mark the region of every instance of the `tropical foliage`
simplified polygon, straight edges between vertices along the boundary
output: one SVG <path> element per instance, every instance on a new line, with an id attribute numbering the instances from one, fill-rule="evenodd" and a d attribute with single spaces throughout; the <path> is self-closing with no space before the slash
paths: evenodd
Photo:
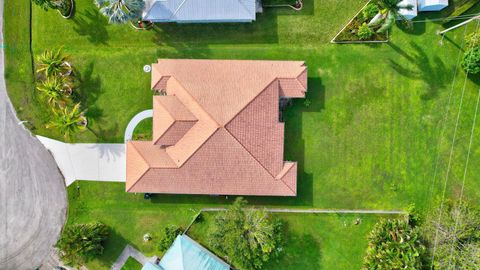
<path id="1" fill-rule="evenodd" d="M 423 260 L 426 249 L 420 240 L 418 227 L 412 227 L 408 220 L 400 219 L 384 219 L 376 224 L 368 237 L 369 243 L 364 261 L 364 269 L 374 270 L 379 269 L 388 269 L 392 270 L 399 269 L 421 269 L 423 265 Z"/>
<path id="2" fill-rule="evenodd" d="M 116 24 L 120 24 L 125 23 L 132 20 L 139 19 L 144 6 L 144 0 L 94 0 L 96 6 L 100 9 L 100 13 L 107 17 L 110 23 Z"/>
<path id="3" fill-rule="evenodd" d="M 466 73 L 472 74 L 476 74 L 480 73 L 480 34 L 477 30 L 469 35 L 465 39 L 466 47 L 462 63 L 462 66 Z"/>
<path id="4" fill-rule="evenodd" d="M 53 77 L 48 77 L 46 80 L 37 85 L 37 89 L 50 106 L 54 108 L 57 107 L 65 107 L 68 102 L 68 100 L 65 94 L 67 88 L 63 78 Z"/>
<path id="5" fill-rule="evenodd" d="M 68 57 L 63 55 L 61 48 L 54 50 L 46 50 L 40 55 L 36 57 L 37 66 L 36 73 L 43 74 L 46 79 L 53 76 L 64 76 L 68 75 L 72 72 L 72 68 L 68 62 Z"/>
<path id="6" fill-rule="evenodd" d="M 370 2 L 362 11 L 363 16 L 365 19 L 370 20 L 380 11 L 378 5 L 373 2 Z"/>
<path id="7" fill-rule="evenodd" d="M 61 14 L 65 16 L 69 15 L 70 12 L 72 8 L 73 8 L 70 0 L 32 0 L 32 2 L 46 11 L 49 9 L 54 9 L 59 10 Z"/>
<path id="8" fill-rule="evenodd" d="M 432 254 L 434 269 L 477 269 L 480 264 L 480 210 L 476 207 L 474 207 L 467 203 L 458 201 L 447 201 L 428 217 L 422 228 L 423 233 L 429 244 L 429 249 Z"/>
<path id="9" fill-rule="evenodd" d="M 48 128 L 56 128 L 63 134 L 66 139 L 70 140 L 74 134 L 86 128 L 87 120 L 82 111 L 80 102 L 74 103 L 74 96 L 75 80 L 72 65 L 67 61 L 68 57 L 63 54 L 61 49 L 45 50 L 41 55 L 36 57 L 36 72 L 38 75 L 38 80 L 36 88 L 38 92 L 52 111 L 52 120 L 45 126 Z"/>
<path id="10" fill-rule="evenodd" d="M 71 226 L 67 226 L 65 229 L 56 245 L 57 248 L 59 248 L 62 261 L 68 265 L 78 266 L 90 260 L 96 256 L 102 254 L 104 249 L 103 245 L 109 235 L 109 230 L 106 225 L 98 222 L 93 223 L 83 224 L 75 224 Z"/>
<path id="11" fill-rule="evenodd" d="M 159 249 L 161 251 L 165 251 L 171 246 L 175 239 L 182 231 L 180 227 L 172 225 L 171 225 L 164 228 L 164 235 L 163 233 L 161 240 L 160 238 Z"/>
<path id="12" fill-rule="evenodd" d="M 75 134 L 86 129 L 87 121 L 86 117 L 84 116 L 84 112 L 80 110 L 80 103 L 76 103 L 73 107 L 68 107 L 61 108 L 53 111 L 54 117 L 47 126 L 47 128 L 55 128 L 59 130 L 64 136 L 65 140 L 71 140 L 74 134 Z"/>
<path id="13" fill-rule="evenodd" d="M 366 40 L 370 38 L 374 35 L 374 31 L 370 29 L 370 28 L 365 22 L 359 29 L 357 33 L 358 37 L 362 40 Z"/>
<path id="14" fill-rule="evenodd" d="M 282 224 L 278 221 L 274 221 L 266 211 L 254 209 L 245 209 L 247 202 L 242 198 L 237 198 L 234 203 L 228 210 L 217 215 L 215 222 L 209 237 L 209 242 L 215 249 L 220 250 L 225 253 L 233 264 L 241 269 L 261 269 L 265 263 L 273 257 L 278 256 L 281 250 L 282 236 Z"/>

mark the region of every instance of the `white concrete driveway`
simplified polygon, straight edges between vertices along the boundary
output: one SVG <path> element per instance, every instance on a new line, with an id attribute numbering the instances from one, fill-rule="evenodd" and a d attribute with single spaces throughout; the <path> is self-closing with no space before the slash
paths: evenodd
<path id="1" fill-rule="evenodd" d="M 56 160 L 57 164 L 65 178 L 65 183 L 68 186 L 76 180 L 110 181 L 125 182 L 126 166 L 126 157 L 125 144 L 92 144 L 88 143 L 72 144 L 62 142 L 41 136 L 36 136 L 42 143 L 52 154 Z"/>

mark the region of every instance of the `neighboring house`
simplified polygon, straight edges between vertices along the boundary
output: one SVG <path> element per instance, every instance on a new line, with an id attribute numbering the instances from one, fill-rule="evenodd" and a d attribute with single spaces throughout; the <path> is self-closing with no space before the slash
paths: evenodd
<path id="1" fill-rule="evenodd" d="M 170 247 L 162 258 L 158 265 L 150 263 L 146 263 L 141 270 L 229 270 L 231 269 L 229 265 L 199 244 L 186 235 L 178 235 L 171 247 Z"/>
<path id="2" fill-rule="evenodd" d="M 158 22 L 198 23 L 225 22 L 251 22 L 255 20 L 257 5 L 261 5 L 259 1 L 253 0 L 146 0 L 143 14 L 142 15 L 143 20 Z"/>
<path id="3" fill-rule="evenodd" d="M 403 0 L 397 5 L 402 8 L 400 8 L 399 13 L 405 17 L 406 19 L 410 20 L 416 17 L 418 14 L 417 0 Z"/>
<path id="4" fill-rule="evenodd" d="M 449 5 L 449 0 L 418 0 L 418 11 L 422 11 L 420 12 L 427 11 L 437 11 L 441 10 Z"/>
<path id="5" fill-rule="evenodd" d="M 279 98 L 303 98 L 307 89 L 307 69 L 303 61 L 202 60 L 187 60 L 163 59 L 152 65 L 152 89 L 162 94 L 153 97 L 153 141 L 127 141 L 126 190 L 130 192 L 154 193 L 236 195 L 296 196 L 297 182 L 297 162 L 283 162 L 284 150 L 284 123 L 279 121 Z"/>

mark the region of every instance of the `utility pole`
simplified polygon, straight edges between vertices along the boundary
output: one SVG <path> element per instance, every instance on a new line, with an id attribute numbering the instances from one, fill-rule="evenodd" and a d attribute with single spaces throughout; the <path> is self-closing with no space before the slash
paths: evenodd
<path id="1" fill-rule="evenodd" d="M 467 24 L 475 20 L 476 20 L 480 19 L 480 15 L 475 16 L 463 22 L 449 28 L 439 32 L 436 34 L 443 35 L 448 32 L 455 29 Z"/>

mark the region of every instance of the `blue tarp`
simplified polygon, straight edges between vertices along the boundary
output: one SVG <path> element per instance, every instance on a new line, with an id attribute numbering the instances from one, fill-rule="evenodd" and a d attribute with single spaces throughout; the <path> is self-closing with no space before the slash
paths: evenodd
<path id="1" fill-rule="evenodd" d="M 206 249 L 187 236 L 185 235 L 179 235 L 160 261 L 159 265 L 161 270 L 229 270 L 230 266 Z M 156 269 L 142 269 L 145 270 L 158 270 Z"/>
<path id="2" fill-rule="evenodd" d="M 145 0 L 145 8 L 142 16 L 144 20 L 147 20 L 157 22 L 250 22 L 256 19 L 256 0 Z"/>

